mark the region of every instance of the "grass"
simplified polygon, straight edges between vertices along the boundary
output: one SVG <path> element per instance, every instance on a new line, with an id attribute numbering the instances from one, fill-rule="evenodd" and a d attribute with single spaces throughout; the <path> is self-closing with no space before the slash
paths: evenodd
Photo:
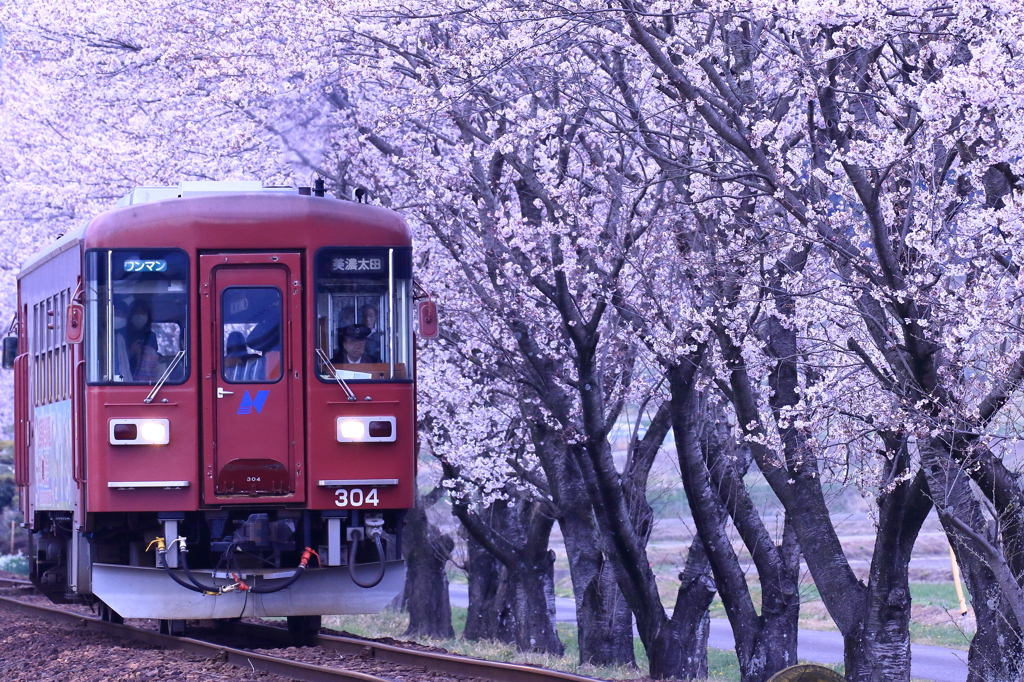
<path id="1" fill-rule="evenodd" d="M 968 651 L 974 633 L 967 633 L 952 624 L 948 625 L 928 625 L 912 622 L 910 624 L 910 638 L 912 643 L 937 646 Z"/>
<path id="2" fill-rule="evenodd" d="M 28 558 L 20 552 L 12 555 L 8 554 L 0 554 L 0 571 L 5 571 L 11 573 L 28 576 L 29 571 L 28 562 Z"/>
<path id="3" fill-rule="evenodd" d="M 910 583 L 910 590 L 913 603 L 920 604 L 935 605 L 947 610 L 957 607 L 959 603 L 954 585 L 950 583 Z M 969 592 L 964 588 L 964 596 L 969 606 L 971 602 Z"/>
<path id="4" fill-rule="evenodd" d="M 580 665 L 577 629 L 573 623 L 557 623 L 557 631 L 566 651 L 562 657 L 545 654 L 534 654 L 518 652 L 513 645 L 492 641 L 470 641 L 462 639 L 467 613 L 466 608 L 452 607 L 452 617 L 456 638 L 440 640 L 418 639 L 420 643 L 443 648 L 453 653 L 496 661 L 526 663 L 603 679 L 633 679 L 645 677 L 648 664 L 646 655 L 638 638 L 634 638 L 634 650 L 639 668 Z M 408 623 L 408 613 L 393 610 L 387 610 L 377 615 L 324 616 L 323 627 L 345 631 L 358 636 L 373 638 L 388 637 L 403 639 Z M 740 678 L 738 661 L 734 652 L 709 648 L 709 680 L 716 682 L 738 682 Z"/>

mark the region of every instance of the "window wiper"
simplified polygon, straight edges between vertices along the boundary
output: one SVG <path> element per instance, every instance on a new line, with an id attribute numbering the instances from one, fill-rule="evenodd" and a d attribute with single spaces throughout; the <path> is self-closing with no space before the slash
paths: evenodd
<path id="1" fill-rule="evenodd" d="M 175 356 L 158 380 L 147 397 L 142 401 L 147 404 L 151 403 L 155 398 L 157 394 L 164 384 L 172 371 L 178 363 L 184 356 L 186 351 L 182 348 Z"/>
<path id="2" fill-rule="evenodd" d="M 329 369 L 332 375 L 343 389 L 345 392 L 349 401 L 356 401 L 357 399 L 354 393 L 338 372 L 322 348 L 317 348 L 316 351 L 319 356 Z"/>

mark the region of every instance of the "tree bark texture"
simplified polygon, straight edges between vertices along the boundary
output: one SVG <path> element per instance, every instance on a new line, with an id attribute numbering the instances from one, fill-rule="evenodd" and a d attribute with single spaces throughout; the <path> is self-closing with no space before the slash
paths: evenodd
<path id="1" fill-rule="evenodd" d="M 978 626 L 968 654 L 968 682 L 1002 682 L 1019 681 L 1024 673 L 1024 652 L 1022 648 L 1020 618 L 1021 606 L 1010 601 L 1021 589 L 1010 577 L 1011 584 L 1001 584 L 996 571 L 1000 556 L 986 556 L 986 551 L 995 546 L 978 500 L 969 486 L 969 478 L 952 457 L 948 444 L 936 437 L 919 445 L 930 494 L 951 544 L 965 582 L 970 592 Z"/>
<path id="2" fill-rule="evenodd" d="M 779 670 L 795 664 L 799 613 L 799 551 L 791 523 L 786 523 L 781 544 L 777 546 L 764 524 L 743 482 L 748 465 L 747 458 L 734 446 L 723 407 L 702 407 L 692 379 L 677 366 L 668 368 L 676 446 L 685 489 L 693 518 L 733 629 L 742 680 L 746 682 L 763 682 Z M 761 614 L 756 612 L 747 583 L 747 576 L 732 545 L 726 524 L 730 516 L 754 562 L 762 589 Z"/>
<path id="3" fill-rule="evenodd" d="M 698 581 L 681 585 L 677 603 L 678 608 L 670 619 L 662 606 L 653 571 L 646 555 L 647 527 L 635 514 L 636 491 L 625 483 L 616 468 L 608 441 L 602 398 L 595 389 L 599 384 L 593 357 L 581 351 L 578 365 L 586 440 L 583 446 L 573 450 L 602 534 L 602 538 L 619 586 L 637 621 L 637 628 L 649 659 L 649 673 L 652 678 L 698 679 L 706 667 L 706 649 L 695 653 L 694 642 L 698 637 L 714 592 L 712 587 Z M 582 350 L 588 347 L 586 340 L 581 338 L 576 340 Z"/>
<path id="4" fill-rule="evenodd" d="M 906 474 L 911 470 L 906 438 L 892 438 L 888 443 L 891 456 L 885 473 L 887 481 L 902 480 L 890 490 L 883 488 L 879 495 L 879 509 L 875 543 L 869 572 L 862 624 L 844 635 L 845 656 L 850 672 L 847 677 L 852 680 L 906 681 L 910 679 L 910 645 L 909 628 L 911 608 L 908 568 L 914 543 L 922 524 L 932 507 L 923 470 L 919 470 L 914 478 L 907 479 Z"/>
<path id="5" fill-rule="evenodd" d="M 783 457 L 784 466 L 779 466 L 779 457 L 759 443 L 761 426 L 755 395 L 738 348 L 724 334 L 718 334 L 727 363 L 732 369 L 731 385 L 737 417 L 751 436 L 750 450 L 770 485 L 789 515 L 806 562 L 825 605 L 844 637 L 846 674 L 849 680 L 909 680 L 909 602 L 904 604 L 904 595 L 909 593 L 906 571 L 909 554 L 925 516 L 918 510 L 903 519 L 904 510 L 913 498 L 906 494 L 893 496 L 888 502 L 882 499 L 884 526 L 877 535 L 872 567 L 874 583 L 866 586 L 854 576 L 832 523 L 821 485 L 817 458 L 804 441 L 808 437 L 792 426 L 777 427 L 784 448 Z M 797 404 L 797 361 L 799 356 L 794 333 L 776 320 L 769 325 L 770 348 L 779 365 L 769 378 L 773 392 L 770 400 L 777 425 L 783 407 Z M 886 564 L 891 545 L 898 540 L 899 560 Z"/>
<path id="6" fill-rule="evenodd" d="M 566 507 L 559 519 L 568 558 L 576 605 L 580 663 L 605 666 L 635 665 L 632 627 L 634 619 L 617 585 L 611 566 L 607 563 L 589 500 L 574 495 L 575 504 Z"/>
<path id="7" fill-rule="evenodd" d="M 586 471 L 594 471 L 588 448 L 564 445 L 564 432 L 546 426 L 547 421 L 540 414 L 531 419 L 535 450 L 545 471 L 547 484 L 565 540 L 576 598 L 580 627 L 581 661 L 627 664 L 634 662 L 631 621 L 639 608 L 656 610 L 667 623 L 650 567 L 643 550 L 650 530 L 651 514 L 645 498 L 649 469 L 668 429 L 667 413 L 656 418 L 642 439 L 632 445 L 623 475 L 617 473 L 607 442 L 608 420 L 618 414 L 618 409 L 607 406 L 600 388 L 602 381 L 593 367 L 592 347 L 583 354 L 580 384 L 586 394 L 582 430 L 589 435 L 587 443 L 594 443 L 604 472 L 616 490 L 618 518 L 609 524 L 594 508 L 594 479 Z M 542 363 L 542 355 L 525 325 L 514 329 L 522 355 L 535 359 L 538 394 L 560 424 L 577 425 L 580 420 L 570 396 L 553 380 L 554 368 Z M 647 582 L 640 598 L 634 581 L 632 598 L 624 593 L 622 577 L 628 574 Z M 679 642 L 665 646 L 673 658 L 678 652 Z M 653 671 L 657 669 L 659 657 L 648 652 Z M 631 547 L 629 556 L 623 556 L 622 546 Z M 667 674 L 686 677 L 680 670 Z"/>
<path id="8" fill-rule="evenodd" d="M 406 515 L 405 537 L 409 539 L 406 559 L 407 571 L 403 599 L 403 604 L 409 614 L 409 626 L 405 633 L 406 637 L 425 637 L 442 639 L 455 637 L 451 619 L 451 609 L 446 568 L 454 547 L 454 541 L 449 535 L 443 534 L 428 520 L 426 507 L 430 500 L 417 494 L 415 507 Z"/>
<path id="9" fill-rule="evenodd" d="M 516 646 L 521 651 L 562 655 L 564 648 L 558 637 L 554 617 L 553 568 L 554 556 L 547 548 L 553 521 L 544 502 L 521 497 L 512 501 L 497 501 L 480 514 L 470 510 L 465 502 L 457 499 L 453 502 L 453 512 L 462 523 L 469 535 L 502 564 L 512 610 L 512 629 Z M 446 476 L 457 478 L 447 464 Z"/>
<path id="10" fill-rule="evenodd" d="M 468 588 L 469 598 L 467 620 L 463 636 L 468 640 L 493 640 L 511 644 L 514 640 L 514 619 L 506 571 L 500 562 L 466 531 Z"/>
<path id="11" fill-rule="evenodd" d="M 580 663 L 608 666 L 635 666 L 633 642 L 633 617 L 619 589 L 605 555 L 597 523 L 576 463 L 567 453 L 559 433 L 550 428 L 539 415 L 531 428 L 534 438 L 535 450 L 545 472 L 549 493 L 556 509 L 557 519 L 564 541 L 576 605 Z"/>

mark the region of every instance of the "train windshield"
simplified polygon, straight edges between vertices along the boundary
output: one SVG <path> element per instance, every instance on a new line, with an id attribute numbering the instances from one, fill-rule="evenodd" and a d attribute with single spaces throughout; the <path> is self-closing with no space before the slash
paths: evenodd
<path id="1" fill-rule="evenodd" d="M 86 370 L 88 383 L 153 385 L 167 372 L 166 383 L 182 383 L 188 377 L 188 358 L 185 352 L 188 335 L 188 256 L 180 250 L 160 249 L 120 250 L 89 250 L 86 255 Z"/>
<path id="2" fill-rule="evenodd" d="M 320 380 L 333 381 L 337 377 L 349 381 L 391 381 L 412 379 L 412 287 L 411 248 L 392 248 L 341 247 L 320 249 L 316 256 L 316 364 Z"/>

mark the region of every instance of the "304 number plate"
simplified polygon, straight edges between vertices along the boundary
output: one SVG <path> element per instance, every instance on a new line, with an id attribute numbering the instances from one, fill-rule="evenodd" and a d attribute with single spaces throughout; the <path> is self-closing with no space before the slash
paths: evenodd
<path id="1" fill-rule="evenodd" d="M 377 488 L 371 488 L 365 491 L 363 488 L 341 488 L 336 490 L 335 495 L 335 504 L 339 507 L 354 507 L 371 506 L 376 507 L 379 503 L 378 492 Z"/>

